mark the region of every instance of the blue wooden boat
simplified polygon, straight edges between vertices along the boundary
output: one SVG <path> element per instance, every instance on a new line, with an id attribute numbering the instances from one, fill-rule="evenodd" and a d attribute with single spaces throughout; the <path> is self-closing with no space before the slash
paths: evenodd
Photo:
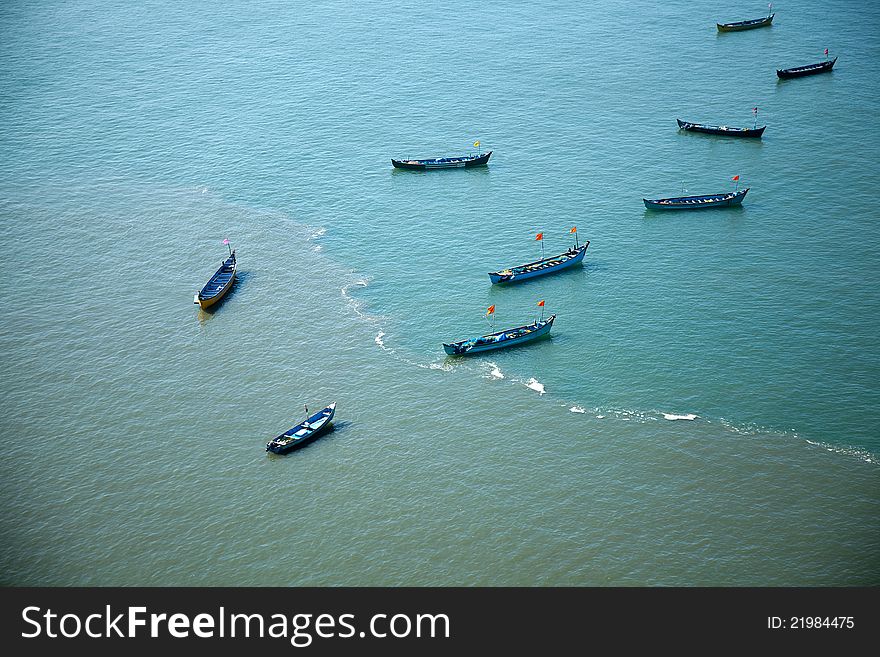
<path id="1" fill-rule="evenodd" d="M 585 241 L 585 243 L 577 248 L 573 247 L 561 254 L 496 272 L 489 272 L 488 274 L 493 284 L 508 282 L 516 282 L 551 273 L 573 266 L 582 262 L 585 252 L 589 245 L 590 241 Z"/>
<path id="2" fill-rule="evenodd" d="M 549 333 L 557 315 L 553 314 L 545 320 L 537 321 L 532 324 L 496 332 L 471 339 L 447 344 L 443 343 L 444 350 L 449 355 L 469 355 L 513 346 L 532 341 Z"/>
<path id="3" fill-rule="evenodd" d="M 765 130 L 766 126 L 751 128 L 744 128 L 703 124 L 690 122 L 676 119 L 680 129 L 708 134 L 720 135 L 737 137 L 760 138 Z"/>
<path id="4" fill-rule="evenodd" d="M 236 270 L 236 261 L 235 250 L 232 250 L 229 257 L 222 263 L 220 267 L 212 276 L 206 284 L 194 297 L 194 303 L 198 305 L 203 309 L 212 306 L 221 300 L 231 288 L 235 278 Z"/>
<path id="5" fill-rule="evenodd" d="M 437 169 L 460 168 L 473 167 L 486 165 L 493 151 L 481 154 L 452 157 L 431 158 L 419 159 L 401 160 L 391 159 L 392 163 L 395 168 L 418 170 Z"/>
<path id="6" fill-rule="evenodd" d="M 821 73 L 831 71 L 838 58 L 836 56 L 834 59 L 814 64 L 806 65 L 787 69 L 777 70 L 777 75 L 779 78 L 786 79 L 799 77 Z"/>
<path id="7" fill-rule="evenodd" d="M 735 206 L 741 204 L 749 188 L 733 192 L 717 194 L 676 197 L 660 199 L 643 199 L 646 208 L 658 210 L 691 210 Z"/>
<path id="8" fill-rule="evenodd" d="M 726 32 L 747 30 L 771 25 L 775 13 L 772 13 L 765 17 L 721 24 L 716 23 L 719 32 Z"/>
<path id="9" fill-rule="evenodd" d="M 278 454 L 283 454 L 303 446 L 314 440 L 329 428 L 335 414 L 336 401 L 312 416 L 305 421 L 295 426 L 267 443 L 266 450 Z"/>

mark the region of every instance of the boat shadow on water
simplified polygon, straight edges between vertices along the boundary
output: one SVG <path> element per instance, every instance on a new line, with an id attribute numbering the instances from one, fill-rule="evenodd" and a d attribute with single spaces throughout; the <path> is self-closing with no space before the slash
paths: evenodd
<path id="1" fill-rule="evenodd" d="M 663 210 L 654 210 L 646 208 L 643 212 L 644 219 L 653 218 L 658 219 L 659 217 L 682 220 L 682 213 L 685 217 L 718 216 L 732 215 L 739 218 L 746 212 L 746 208 L 742 205 L 724 206 L 720 205 L 716 207 L 702 208 L 695 213 L 686 211 L 682 212 Z"/>
<path id="2" fill-rule="evenodd" d="M 719 134 L 711 134 L 702 132 L 679 129 L 679 135 L 684 138 L 691 138 L 701 140 L 707 140 L 711 143 L 712 141 L 725 145 L 729 143 L 736 142 L 746 144 L 750 144 L 754 147 L 760 148 L 764 146 L 765 138 L 744 138 L 739 136 Z M 748 149 L 748 146 L 743 147 Z"/>
<path id="3" fill-rule="evenodd" d="M 442 175 L 459 174 L 460 176 L 464 170 L 469 173 L 466 175 L 477 176 L 482 175 L 487 176 L 491 173 L 492 167 L 484 166 L 476 167 L 445 168 L 437 169 L 407 169 L 391 168 L 391 176 L 406 176 L 430 174 L 433 176 Z"/>

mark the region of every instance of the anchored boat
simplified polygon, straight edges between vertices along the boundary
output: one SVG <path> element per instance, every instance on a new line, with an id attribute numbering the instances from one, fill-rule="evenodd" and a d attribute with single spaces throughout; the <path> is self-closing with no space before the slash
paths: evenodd
<path id="1" fill-rule="evenodd" d="M 295 426 L 267 443 L 266 450 L 279 454 L 283 454 L 307 444 L 315 439 L 329 428 L 336 411 L 336 401 L 329 405 L 303 422 Z"/>
<path id="2" fill-rule="evenodd" d="M 556 317 L 555 313 L 545 320 L 537 321 L 531 324 L 492 333 L 468 340 L 442 344 L 447 355 L 467 355 L 514 346 L 535 340 L 549 333 Z"/>
<path id="3" fill-rule="evenodd" d="M 703 209 L 715 207 L 727 207 L 740 205 L 750 188 L 745 188 L 740 191 L 717 194 L 689 196 L 655 199 L 643 199 L 646 208 L 660 210 L 688 210 Z"/>
<path id="4" fill-rule="evenodd" d="M 486 165 L 493 151 L 488 152 L 480 154 L 451 157 L 428 158 L 422 159 L 398 160 L 392 158 L 392 163 L 395 168 L 418 170 L 458 168 L 466 168 Z"/>
<path id="5" fill-rule="evenodd" d="M 737 137 L 760 138 L 765 130 L 766 126 L 756 127 L 751 129 L 746 128 L 710 125 L 690 122 L 676 119 L 680 129 L 687 131 L 698 132 L 708 134 L 721 135 Z"/>
<path id="6" fill-rule="evenodd" d="M 814 64 L 806 65 L 787 69 L 777 70 L 777 76 L 782 79 L 786 79 L 799 77 L 821 73 L 831 71 L 838 58 L 836 56 L 834 59 Z"/>
<path id="7" fill-rule="evenodd" d="M 772 13 L 765 17 L 722 24 L 716 23 L 719 32 L 726 32 L 747 30 L 771 25 L 773 18 L 776 15 Z"/>
<path id="8" fill-rule="evenodd" d="M 235 278 L 236 270 L 236 261 L 235 250 L 231 250 L 230 255 L 221 265 L 202 289 L 194 296 L 194 303 L 198 305 L 203 309 L 212 306 L 220 301 L 227 293 L 232 286 Z"/>
<path id="9" fill-rule="evenodd" d="M 562 270 L 581 263 L 590 242 L 586 240 L 583 246 L 569 248 L 565 253 L 495 272 L 489 272 L 488 274 L 493 284 L 508 282 L 516 282 Z"/>

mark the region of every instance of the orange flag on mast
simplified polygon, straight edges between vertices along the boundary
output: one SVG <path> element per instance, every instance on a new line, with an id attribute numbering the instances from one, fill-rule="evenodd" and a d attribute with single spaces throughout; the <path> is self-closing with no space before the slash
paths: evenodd
<path id="1" fill-rule="evenodd" d="M 494 304 L 487 308 L 487 310 L 486 315 L 493 314 L 495 311 L 495 306 Z"/>
<path id="2" fill-rule="evenodd" d="M 740 177 L 741 176 L 737 175 L 732 178 L 733 181 L 738 181 Z"/>
<path id="3" fill-rule="evenodd" d="M 570 233 L 576 233 L 577 231 L 577 230 L 576 226 L 575 226 L 571 228 Z"/>
<path id="4" fill-rule="evenodd" d="M 537 304 L 538 307 L 544 307 L 545 303 L 544 300 L 540 300 Z"/>
<path id="5" fill-rule="evenodd" d="M 543 240 L 543 233 L 537 233 L 537 234 L 535 238 L 536 241 L 540 241 Z"/>

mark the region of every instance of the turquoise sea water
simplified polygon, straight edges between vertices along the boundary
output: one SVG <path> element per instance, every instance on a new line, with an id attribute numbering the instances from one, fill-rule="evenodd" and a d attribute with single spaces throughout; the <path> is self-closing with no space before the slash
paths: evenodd
<path id="1" fill-rule="evenodd" d="M 880 143 L 880 10 L 869 2 L 777 3 L 773 28 L 719 35 L 714 23 L 759 16 L 763 4 L 609 2 L 457 2 L 177 3 L 9 2 L 0 6 L 0 220 L 7 263 L 0 284 L 0 396 L 2 403 L 0 582 L 9 585 L 847 585 L 880 583 L 880 231 L 875 199 Z M 549 340 L 465 361 L 446 358 L 439 343 L 485 332 L 485 307 L 496 304 L 498 326 L 532 321 L 540 298 L 559 317 Z M 547 254 L 565 249 L 571 225 L 590 243 L 583 268 L 514 286 L 492 287 L 485 272 L 540 256 L 534 233 L 544 231 Z M 336 429 L 306 449 L 281 458 L 265 454 L 266 441 L 299 421 L 303 402 L 312 407 L 338 400 Z M 641 198 L 731 190 L 734 174 L 751 190 L 741 208 L 697 213 L 648 213 Z M 466 153 L 475 139 L 495 152 L 487 169 L 420 172 L 394 171 L 389 158 Z M 225 256 L 224 236 L 238 249 L 240 276 L 229 299 L 213 313 L 199 312 L 191 298 Z M 760 142 L 678 132 L 675 119 L 750 126 L 754 105 L 768 128 Z M 778 82 L 774 69 L 820 61 L 825 47 L 840 58 L 831 74 Z"/>

